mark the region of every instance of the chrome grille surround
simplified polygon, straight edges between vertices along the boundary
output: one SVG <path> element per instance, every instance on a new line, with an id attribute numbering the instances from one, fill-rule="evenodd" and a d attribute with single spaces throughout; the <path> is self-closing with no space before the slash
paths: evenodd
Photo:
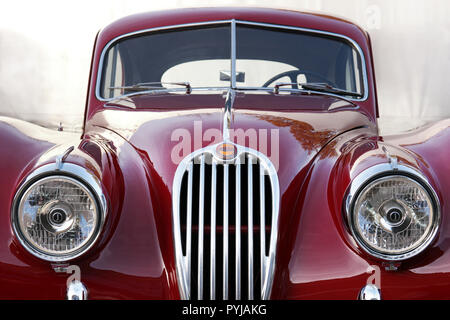
<path id="1" fill-rule="evenodd" d="M 265 155 L 255 150 L 236 145 L 236 156 L 229 160 L 220 159 L 215 152 L 216 148 L 221 143 L 197 150 L 182 160 L 176 171 L 173 183 L 172 205 L 173 211 L 173 228 L 177 277 L 181 299 L 208 299 L 215 300 L 219 294 L 224 301 L 230 298 L 229 286 L 236 289 L 231 293 L 237 301 L 242 298 L 241 291 L 246 288 L 247 299 L 269 299 L 272 287 L 275 267 L 275 258 L 277 239 L 280 195 L 278 178 L 275 167 Z M 218 167 L 223 165 L 222 212 L 223 217 L 221 246 L 218 245 L 217 207 Z M 259 177 L 259 190 L 254 190 L 252 183 L 248 183 L 247 192 L 247 199 L 241 199 L 241 179 L 241 167 L 246 169 L 248 182 Z M 205 216 L 205 165 L 211 165 L 210 178 L 211 183 L 209 216 Z M 181 202 L 183 178 L 188 187 L 185 192 L 187 199 L 184 210 L 186 231 L 182 233 Z M 205 217 L 210 223 L 210 240 L 209 251 L 204 249 Z M 198 213 L 198 229 L 197 241 L 192 241 L 193 219 Z M 194 165 L 199 165 L 199 185 L 193 187 Z M 259 200 L 259 217 L 252 217 L 255 194 Z M 247 203 L 247 220 L 242 222 L 241 209 L 243 205 L 242 201 Z M 192 247 L 198 248 L 195 261 L 197 268 L 192 270 Z M 234 173 L 235 185 L 228 186 L 230 179 L 230 166 Z M 234 206 L 235 221 L 229 221 L 230 206 Z M 254 240 L 259 244 L 259 257 L 254 257 Z M 241 236 L 245 222 L 248 222 L 247 231 L 247 239 Z M 233 240 L 229 239 L 230 222 L 235 231 Z M 222 292 L 217 292 L 217 278 L 221 279 Z M 259 235 L 255 232 L 254 219 L 259 222 Z M 270 206 L 266 205 L 266 192 L 270 193 Z M 191 296 L 192 285 L 196 286 L 196 297 Z M 265 210 L 270 210 L 270 221 L 265 221 L 266 214 Z M 233 200 L 225 189 L 236 192 Z M 204 204 L 193 210 L 194 201 Z M 260 292 L 253 292 L 256 281 L 259 288 Z M 234 265 L 230 265 L 230 252 L 234 252 L 232 259 Z M 206 279 L 203 274 L 207 269 L 210 278 Z M 203 294 L 205 288 L 209 289 L 209 297 Z M 193 198 L 195 192 L 194 187 L 198 189 L 198 197 Z M 241 246 L 244 241 L 247 245 L 246 251 Z M 242 262 L 248 266 L 245 271 L 242 267 Z M 229 275 L 231 268 L 234 276 L 230 279 Z M 253 278 L 256 270 L 260 278 Z M 255 163 L 260 172 L 254 172 Z M 222 260 L 222 265 L 217 264 L 218 258 Z M 255 263 L 261 270 L 252 268 Z M 209 268 L 202 268 L 208 262 Z M 242 278 L 247 279 L 246 283 L 242 283 Z M 224 256 L 219 257 L 217 251 Z M 268 227 L 270 232 L 266 235 Z"/>

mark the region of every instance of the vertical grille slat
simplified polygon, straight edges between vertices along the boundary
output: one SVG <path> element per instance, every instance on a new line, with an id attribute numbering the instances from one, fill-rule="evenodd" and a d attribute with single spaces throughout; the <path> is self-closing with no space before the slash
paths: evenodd
<path id="1" fill-rule="evenodd" d="M 177 268 L 177 277 L 179 281 L 182 299 L 250 299 L 266 299 L 270 297 L 274 268 L 276 236 L 276 226 L 278 215 L 279 190 L 277 174 L 268 159 L 246 149 L 234 159 L 226 161 L 220 160 L 214 156 L 213 152 L 200 152 L 186 160 L 184 164 L 177 169 L 178 179 L 174 186 L 174 219 L 176 237 L 179 243 L 175 243 Z"/>
<path id="2" fill-rule="evenodd" d="M 198 275 L 197 273 L 198 279 L 198 298 L 199 300 L 203 299 L 203 259 L 204 237 L 204 197 L 205 191 L 204 193 L 205 177 L 205 155 L 201 156 L 199 186 L 199 206 L 198 210 L 199 214 L 198 222 L 199 220 L 198 229 Z"/>
<path id="3" fill-rule="evenodd" d="M 198 248 L 199 234 L 198 230 L 199 222 L 199 211 L 200 205 L 199 201 L 200 195 L 200 165 L 198 160 L 193 163 L 192 176 L 192 202 L 191 229 L 190 227 L 191 233 L 190 258 L 190 279 L 189 281 L 191 285 L 190 295 L 191 299 L 195 300 L 198 299 L 198 267 L 199 269 L 198 261 L 199 253 Z"/>
<path id="4" fill-rule="evenodd" d="M 229 215 L 229 211 L 228 213 L 229 205 L 228 200 L 229 196 L 228 192 L 229 188 L 229 164 L 224 164 L 224 175 L 223 182 L 224 180 L 223 199 L 223 258 L 223 299 L 228 301 L 228 274 L 229 270 L 228 261 L 228 253 L 229 219 L 228 221 Z"/>
<path id="5" fill-rule="evenodd" d="M 269 256 L 270 251 L 269 250 L 271 246 L 271 242 L 272 225 L 273 209 L 272 196 L 270 188 L 266 188 L 265 191 L 265 208 L 267 208 L 270 210 L 266 210 L 265 214 L 265 218 L 266 224 L 267 225 L 265 235 L 266 235 L 265 240 L 265 244 L 266 248 L 265 253 L 266 256 Z M 265 174 L 264 179 L 266 185 L 270 185 L 270 178 L 267 174 L 266 176 Z"/>
<path id="6" fill-rule="evenodd" d="M 260 182 L 260 188 L 259 192 L 260 198 L 260 272 L 261 276 L 260 277 L 260 285 L 262 289 L 264 284 L 264 279 L 263 275 L 265 274 L 264 266 L 265 266 L 264 262 L 265 256 L 265 236 L 266 238 L 265 217 L 266 213 L 265 206 L 265 170 L 263 166 L 259 166 L 260 171 L 259 176 Z"/>
<path id="7" fill-rule="evenodd" d="M 235 217 L 236 221 L 235 226 L 235 239 L 236 243 L 235 250 L 236 254 L 235 259 L 235 299 L 240 301 L 241 297 L 241 275 L 240 277 L 241 271 L 241 164 L 240 157 L 238 157 L 236 163 L 236 176 L 235 180 L 236 186 L 236 208 Z"/>
<path id="8" fill-rule="evenodd" d="M 253 157 L 248 156 L 247 160 L 248 172 L 248 222 L 247 226 L 248 238 L 248 299 L 253 301 L 254 295 L 253 291 L 254 287 L 253 278 L 253 250 L 254 252 L 253 243 Z"/>
<path id="9" fill-rule="evenodd" d="M 216 300 L 216 191 L 217 171 L 216 167 L 217 163 L 213 161 L 211 167 L 211 215 L 210 238 L 210 296 L 211 300 Z"/>
<path id="10" fill-rule="evenodd" d="M 191 252 L 192 230 L 192 206 L 193 184 L 193 163 L 190 163 L 188 167 L 188 173 L 187 171 L 188 176 L 187 197 L 187 207 L 186 230 L 186 250 L 187 272 L 186 270 L 187 276 L 187 284 L 190 288 L 191 278 L 190 280 L 191 270 Z"/>

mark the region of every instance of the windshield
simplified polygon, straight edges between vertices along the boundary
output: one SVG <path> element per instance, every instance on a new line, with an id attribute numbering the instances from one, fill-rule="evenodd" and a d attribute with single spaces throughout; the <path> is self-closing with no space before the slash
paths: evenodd
<path id="1" fill-rule="evenodd" d="M 317 33 L 247 24 L 238 23 L 235 29 L 235 45 L 232 45 L 232 26 L 228 23 L 148 32 L 119 40 L 107 49 L 103 61 L 99 94 L 102 99 L 109 99 L 142 90 L 169 89 L 183 91 L 179 83 L 189 83 L 191 88 L 229 88 L 232 84 L 231 68 L 235 65 L 235 88 L 270 88 L 280 83 L 291 84 L 290 88 L 299 89 L 298 84 L 323 84 L 345 92 L 353 92 L 362 96 L 363 91 L 362 66 L 361 58 L 357 50 L 346 40 Z M 233 56 L 237 57 L 232 61 Z"/>

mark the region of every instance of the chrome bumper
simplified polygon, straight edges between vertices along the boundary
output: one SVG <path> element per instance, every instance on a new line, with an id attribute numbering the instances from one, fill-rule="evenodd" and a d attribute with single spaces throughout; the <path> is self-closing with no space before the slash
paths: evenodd
<path id="1" fill-rule="evenodd" d="M 88 293 L 86 287 L 79 281 L 73 281 L 68 285 L 67 292 L 67 300 L 87 300 L 88 298 Z"/>
<path id="2" fill-rule="evenodd" d="M 369 285 L 364 286 L 361 290 L 358 297 L 359 300 L 381 300 L 381 295 L 380 291 L 376 286 L 372 284 L 367 284 Z"/>

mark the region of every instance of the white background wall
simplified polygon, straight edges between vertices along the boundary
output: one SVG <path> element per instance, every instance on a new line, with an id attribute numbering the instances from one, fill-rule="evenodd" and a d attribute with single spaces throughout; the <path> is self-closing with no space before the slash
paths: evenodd
<path id="1" fill-rule="evenodd" d="M 92 48 L 96 32 L 110 22 L 123 16 L 139 12 L 184 7 L 215 6 L 252 6 L 281 8 L 325 13 L 349 19 L 368 30 L 372 37 L 373 43 L 382 128 L 387 133 L 410 128 L 425 122 L 450 116 L 450 18 L 450 2 L 445 0 L 239 0 L 167 0 L 163 1 L 145 0 L 126 1 L 122 0 L 69 1 L 45 0 L 36 1 L 18 0 L 0 0 L 0 91 L 0 114 L 32 121 L 54 128 L 62 121 L 66 131 L 80 129 L 83 115 Z"/>

